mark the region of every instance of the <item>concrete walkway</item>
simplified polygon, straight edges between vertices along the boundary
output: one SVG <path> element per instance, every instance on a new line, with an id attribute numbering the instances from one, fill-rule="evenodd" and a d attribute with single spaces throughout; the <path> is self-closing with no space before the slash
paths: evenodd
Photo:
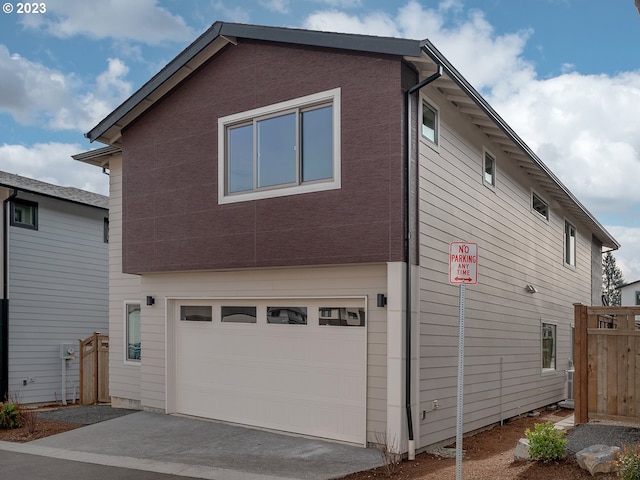
<path id="1" fill-rule="evenodd" d="M 568 430 L 573 427 L 575 423 L 574 416 L 573 414 L 569 416 L 560 421 L 555 423 L 555 427 L 561 430 L 567 431 Z"/>
<path id="2" fill-rule="evenodd" d="M 353 472 L 367 470 L 382 465 L 382 458 L 377 450 L 296 436 L 281 434 L 210 421 L 148 412 L 138 412 L 24 444 L 0 442 L 0 450 L 39 455 L 69 460 L 205 479 L 226 480 L 263 480 L 294 479 L 323 480 L 341 477 Z"/>

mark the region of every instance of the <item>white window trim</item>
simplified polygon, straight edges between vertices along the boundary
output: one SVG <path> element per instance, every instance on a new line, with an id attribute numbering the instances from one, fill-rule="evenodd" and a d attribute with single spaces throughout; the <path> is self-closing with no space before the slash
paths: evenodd
<path id="1" fill-rule="evenodd" d="M 142 301 L 135 299 L 129 300 L 124 300 L 123 305 L 124 332 L 123 337 L 123 350 L 124 364 L 129 365 L 140 366 L 142 360 L 132 360 L 128 358 L 128 305 L 134 304 L 140 306 L 140 312 L 142 312 Z M 140 329 L 142 326 L 142 315 L 139 322 L 141 322 Z M 141 332 L 141 338 L 142 336 L 142 330 Z"/>
<path id="2" fill-rule="evenodd" d="M 483 149 L 481 161 L 481 169 L 482 181 L 485 186 L 491 189 L 495 190 L 497 181 L 497 159 L 495 154 L 487 148 L 483 146 Z M 485 161 L 486 155 L 490 155 L 493 160 L 493 183 L 490 183 L 485 180 Z"/>
<path id="3" fill-rule="evenodd" d="M 337 88 L 287 101 L 219 118 L 218 123 L 218 204 L 226 204 L 268 198 L 272 198 L 321 191 L 341 189 L 341 127 L 340 123 L 341 113 L 341 89 Z M 256 117 L 279 112 L 294 108 L 299 108 L 322 102 L 331 102 L 333 117 L 333 179 L 325 181 L 320 181 L 305 183 L 293 186 L 287 186 L 256 191 L 227 194 L 226 189 L 227 170 L 226 159 L 226 136 L 227 126 L 231 124 L 250 120 Z"/>
<path id="4" fill-rule="evenodd" d="M 549 202 L 541 195 L 536 191 L 532 189 L 530 198 L 531 202 L 530 203 L 530 209 L 532 213 L 538 218 L 549 224 L 551 214 L 551 210 Z M 533 204 L 534 195 L 546 204 L 547 208 L 547 217 L 543 216 L 541 213 L 534 209 Z"/>
<path id="5" fill-rule="evenodd" d="M 420 140 L 426 145 L 439 152 L 440 124 L 440 109 L 427 97 L 421 94 L 418 112 L 418 128 Z M 434 140 L 433 142 L 422 134 L 422 129 L 423 111 L 422 113 L 423 104 L 427 104 L 436 114 Z"/>
<path id="6" fill-rule="evenodd" d="M 552 321 L 542 318 L 540 321 L 540 366 L 542 374 L 550 374 L 558 372 L 558 337 L 559 333 L 558 322 Z M 543 352 L 543 324 L 551 325 L 555 326 L 554 350 L 555 368 L 543 368 L 542 364 Z"/>

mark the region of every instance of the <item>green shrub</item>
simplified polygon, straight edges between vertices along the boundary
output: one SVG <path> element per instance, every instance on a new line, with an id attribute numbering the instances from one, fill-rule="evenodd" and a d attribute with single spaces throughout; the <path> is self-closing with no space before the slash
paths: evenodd
<path id="1" fill-rule="evenodd" d="M 640 478 L 640 445 L 627 445 L 623 446 L 622 450 L 616 462 L 616 472 L 618 477 L 624 480 L 635 480 Z"/>
<path id="2" fill-rule="evenodd" d="M 527 429 L 525 434 L 529 442 L 529 455 L 532 460 L 541 460 L 546 463 L 550 461 L 563 459 L 566 454 L 566 448 L 567 440 L 564 431 L 556 429 L 552 422 L 534 424 L 534 430 Z"/>
<path id="3" fill-rule="evenodd" d="M 20 412 L 18 407 L 16 403 L 0 403 L 0 428 L 5 429 L 19 428 L 21 426 L 20 421 Z"/>

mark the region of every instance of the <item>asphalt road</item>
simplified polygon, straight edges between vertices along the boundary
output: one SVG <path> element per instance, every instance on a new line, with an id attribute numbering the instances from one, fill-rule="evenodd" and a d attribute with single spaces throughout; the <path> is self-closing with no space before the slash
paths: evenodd
<path id="1" fill-rule="evenodd" d="M 0 450 L 1 479 L 10 480 L 55 480 L 86 479 L 93 478 L 115 480 L 187 480 L 194 477 L 187 477 L 109 466 L 86 463 Z"/>

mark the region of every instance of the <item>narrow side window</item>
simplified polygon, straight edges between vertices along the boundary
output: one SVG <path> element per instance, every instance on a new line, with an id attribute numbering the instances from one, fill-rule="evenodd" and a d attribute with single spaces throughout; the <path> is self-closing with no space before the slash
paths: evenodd
<path id="1" fill-rule="evenodd" d="M 108 243 L 109 241 L 109 220 L 108 218 L 104 218 L 103 229 L 103 241 L 104 243 Z"/>
<path id="2" fill-rule="evenodd" d="M 126 313 L 125 325 L 126 335 L 126 342 L 127 346 L 126 353 L 126 361 L 140 362 L 141 358 L 141 324 L 140 317 L 141 309 L 139 303 L 127 303 L 125 307 Z"/>
<path id="3" fill-rule="evenodd" d="M 575 267 L 576 263 L 576 229 L 573 225 L 566 221 L 565 222 L 565 230 L 564 234 L 565 242 L 564 254 L 565 264 L 569 266 Z"/>
<path id="4" fill-rule="evenodd" d="M 438 134 L 438 119 L 437 112 L 435 109 L 425 102 L 422 102 L 422 136 L 432 142 L 437 144 Z"/>
<path id="5" fill-rule="evenodd" d="M 546 323 L 542 323 L 542 370 L 556 370 L 556 341 L 557 325 Z"/>

